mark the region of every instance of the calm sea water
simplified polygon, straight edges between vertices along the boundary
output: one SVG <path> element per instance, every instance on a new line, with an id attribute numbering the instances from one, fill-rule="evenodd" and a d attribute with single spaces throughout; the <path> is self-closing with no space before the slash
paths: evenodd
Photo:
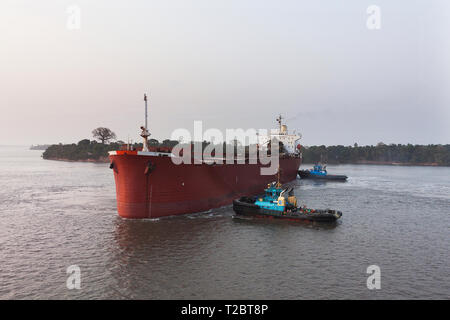
<path id="1" fill-rule="evenodd" d="M 343 211 L 343 219 L 337 224 L 329 227 L 305 225 L 294 222 L 243 221 L 232 218 L 232 209 L 228 207 L 206 213 L 149 221 L 132 221 L 119 218 L 116 212 L 114 179 L 108 164 L 76 163 L 41 160 L 41 151 L 31 151 L 24 147 L 0 147 L 0 299 L 7 299 L 203 299 L 349 299 L 450 298 L 450 168 L 346 165 L 328 167 L 329 171 L 338 174 L 346 174 L 351 178 L 345 183 L 319 183 L 298 180 L 293 183 L 300 203 L 319 208 L 335 208 Z M 67 266 L 78 265 L 81 270 L 81 290 L 70 290 L 66 288 Z M 369 290 L 366 285 L 368 265 L 378 265 L 381 270 L 381 290 Z"/>

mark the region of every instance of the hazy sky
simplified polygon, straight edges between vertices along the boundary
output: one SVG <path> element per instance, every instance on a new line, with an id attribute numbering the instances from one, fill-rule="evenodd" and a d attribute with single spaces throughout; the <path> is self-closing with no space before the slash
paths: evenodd
<path id="1" fill-rule="evenodd" d="M 123 1 L 103 0 L 41 1 L 1 0 L 0 8 L 0 144 L 68 143 L 91 137 L 91 130 L 99 126 L 110 127 L 121 140 L 138 139 L 139 126 L 143 124 L 143 92 L 149 92 L 150 114 L 149 124 L 152 137 L 159 139 L 167 138 L 175 128 L 193 129 L 193 120 L 203 120 L 206 127 L 224 128 L 270 128 L 276 125 L 275 118 L 278 113 L 285 115 L 289 129 L 298 129 L 303 135 L 302 144 L 374 144 L 380 141 L 387 143 L 450 143 L 450 1 L 352 0 L 305 1 L 295 0 L 199 0 Z M 369 5 L 377 5 L 381 10 L 381 30 L 369 30 L 366 24 L 369 15 L 366 11 Z M 81 9 L 80 29 L 71 30 L 67 25 L 70 14 L 66 10 L 72 4 Z"/>

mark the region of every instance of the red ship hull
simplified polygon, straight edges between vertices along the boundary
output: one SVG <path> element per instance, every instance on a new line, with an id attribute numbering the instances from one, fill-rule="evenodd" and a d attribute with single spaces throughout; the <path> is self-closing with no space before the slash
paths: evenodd
<path id="1" fill-rule="evenodd" d="M 234 199 L 244 195 L 255 195 L 261 193 L 267 184 L 276 180 L 276 175 L 260 175 L 261 164 L 183 164 L 175 165 L 170 157 L 154 155 L 141 155 L 134 151 L 118 151 L 110 154 L 115 180 L 118 212 L 121 217 L 128 218 L 153 218 L 199 212 L 231 204 Z M 300 156 L 280 159 L 281 176 L 280 180 L 283 183 L 295 180 L 301 161 Z"/>

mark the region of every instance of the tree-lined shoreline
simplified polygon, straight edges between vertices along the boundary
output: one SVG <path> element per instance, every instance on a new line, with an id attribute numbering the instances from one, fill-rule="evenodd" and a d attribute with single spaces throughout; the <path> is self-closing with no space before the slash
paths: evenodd
<path id="1" fill-rule="evenodd" d="M 441 144 L 418 145 L 386 144 L 381 142 L 374 146 L 360 146 L 356 143 L 352 146 L 334 145 L 336 146 L 305 146 L 301 148 L 303 163 L 309 163 L 348 164 L 403 165 L 436 166 L 450 166 L 450 144 L 441 145 Z M 85 139 L 81 140 L 76 144 L 57 144 L 49 146 L 42 155 L 44 159 L 51 160 L 97 162 L 108 162 L 108 152 L 121 149 L 125 143 L 123 141 L 109 142 L 116 139 L 116 135 L 109 128 L 99 127 L 92 131 L 93 137 L 100 141 Z M 163 148 L 169 150 L 176 145 L 178 141 L 167 139 L 161 142 L 155 139 L 149 139 L 148 143 L 149 147 L 154 149 Z M 130 146 L 134 150 L 142 148 L 142 143 L 135 143 Z M 210 143 L 206 141 L 196 143 L 202 144 L 202 150 Z M 234 147 L 237 147 L 237 141 L 235 141 Z M 224 151 L 226 146 L 224 141 Z"/>
<path id="2" fill-rule="evenodd" d="M 424 166 L 450 166 L 450 145 L 403 145 L 399 144 L 395 145 L 389 145 L 379 144 L 375 146 L 344 146 L 340 145 L 334 146 L 304 146 L 301 150 L 304 164 L 311 164 L 319 162 L 331 164 L 354 164 Z M 84 139 L 75 144 L 57 144 L 49 146 L 42 155 L 44 159 L 51 160 L 73 161 L 96 162 L 108 162 L 108 151 L 118 150 L 123 146 L 123 141 L 113 142 L 108 144 Z M 148 144 L 155 147 L 170 147 L 177 143 L 176 141 L 166 140 L 160 142 L 155 139 L 151 139 Z M 135 143 L 131 146 L 136 149 L 142 148 L 142 144 Z"/>
<path id="3" fill-rule="evenodd" d="M 313 163 L 322 162 L 330 164 L 368 164 L 391 165 L 407 165 L 430 166 L 450 166 L 450 144 L 442 145 L 438 144 L 422 145 L 415 145 L 409 144 L 405 145 L 399 144 L 393 144 L 387 145 L 383 143 L 379 143 L 375 146 L 359 146 L 356 144 L 353 146 L 345 146 L 341 145 L 333 146 L 311 146 L 302 148 L 303 159 L 303 163 Z"/>

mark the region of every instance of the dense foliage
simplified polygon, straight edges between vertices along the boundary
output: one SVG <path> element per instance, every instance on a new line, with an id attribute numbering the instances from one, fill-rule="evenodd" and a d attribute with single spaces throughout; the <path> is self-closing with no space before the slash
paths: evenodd
<path id="1" fill-rule="evenodd" d="M 393 144 L 388 145 L 380 143 L 375 146 L 359 146 L 356 144 L 353 146 L 316 146 L 306 147 L 302 149 L 303 159 L 303 163 L 315 163 L 321 161 L 332 164 L 343 163 L 390 163 L 413 164 L 432 164 L 450 166 L 450 145 L 415 145 L 409 144 L 407 145 Z"/>
<path id="2" fill-rule="evenodd" d="M 121 142 L 106 144 L 99 143 L 96 141 L 90 141 L 89 139 L 85 139 L 80 141 L 76 144 L 62 144 L 52 145 L 46 149 L 43 155 L 43 159 L 54 159 L 77 160 L 98 160 L 108 156 L 108 151 L 114 150 L 118 150 L 121 146 Z"/>
<path id="3" fill-rule="evenodd" d="M 122 141 L 113 142 L 108 144 L 104 144 L 94 140 L 84 139 L 75 144 L 58 144 L 49 146 L 43 154 L 43 159 L 57 159 L 77 161 L 82 160 L 100 160 L 108 157 L 108 151 L 120 150 L 124 142 Z M 161 143 L 155 139 L 149 139 L 149 146 L 162 147 L 172 147 L 178 143 L 177 141 L 165 140 Z M 134 143 L 132 146 L 133 149 L 142 149 L 142 143 Z"/>

